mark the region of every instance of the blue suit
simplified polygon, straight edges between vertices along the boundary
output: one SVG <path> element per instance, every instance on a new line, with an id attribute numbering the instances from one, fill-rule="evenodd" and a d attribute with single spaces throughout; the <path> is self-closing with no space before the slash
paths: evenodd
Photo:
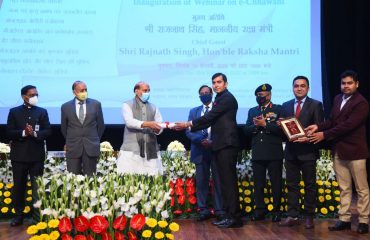
<path id="1" fill-rule="evenodd" d="M 201 130 L 193 132 L 186 130 L 186 136 L 190 139 L 191 143 L 191 156 L 190 160 L 196 165 L 196 188 L 197 204 L 201 214 L 209 215 L 210 213 L 209 209 L 207 206 L 207 200 L 209 193 L 209 189 L 210 169 L 212 172 L 212 176 L 214 183 L 214 187 L 215 187 L 213 203 L 216 215 L 223 215 L 222 206 L 222 201 L 219 177 L 214 163 L 211 149 L 206 149 L 201 145 L 201 141 L 206 138 Z M 190 109 L 188 120 L 191 121 L 198 118 L 202 116 L 203 105 Z"/>

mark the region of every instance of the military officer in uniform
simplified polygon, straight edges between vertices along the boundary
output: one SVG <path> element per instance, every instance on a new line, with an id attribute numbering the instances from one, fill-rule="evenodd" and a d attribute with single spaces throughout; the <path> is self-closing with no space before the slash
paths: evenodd
<path id="1" fill-rule="evenodd" d="M 283 113 L 282 105 L 273 104 L 271 101 L 271 85 L 267 84 L 263 84 L 256 89 L 255 92 L 256 99 L 258 106 L 250 109 L 248 113 L 248 118 L 245 126 L 244 131 L 247 136 L 252 138 L 252 164 L 254 183 L 255 202 L 256 206 L 255 213 L 252 220 L 256 221 L 260 220 L 264 220 L 267 212 L 266 204 L 264 200 L 264 189 L 266 185 L 266 171 L 268 171 L 269 176 L 272 186 L 273 203 L 272 216 L 272 222 L 279 222 L 281 219 L 280 208 L 281 202 L 282 180 L 283 146 L 282 148 L 283 133 L 277 122 Z"/>

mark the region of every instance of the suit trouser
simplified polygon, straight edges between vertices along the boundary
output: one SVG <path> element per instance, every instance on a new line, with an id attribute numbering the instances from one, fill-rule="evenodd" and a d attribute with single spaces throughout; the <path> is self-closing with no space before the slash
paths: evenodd
<path id="1" fill-rule="evenodd" d="M 264 215 L 266 212 L 266 205 L 264 201 L 264 189 L 266 185 L 266 169 L 268 172 L 272 188 L 273 204 L 273 212 L 280 212 L 281 201 L 282 191 L 282 160 L 259 160 L 253 161 L 252 159 L 252 164 L 254 184 L 254 190 L 256 209 L 256 215 Z"/>
<path id="2" fill-rule="evenodd" d="M 237 178 L 236 167 L 237 157 L 239 149 L 235 147 L 227 147 L 220 150 L 213 152 L 214 156 L 215 165 L 219 174 L 221 186 L 221 191 L 223 207 L 225 214 L 227 218 L 240 218 L 239 194 L 237 182 Z"/>
<path id="3" fill-rule="evenodd" d="M 338 212 L 340 221 L 351 222 L 351 214 L 350 207 L 352 199 L 352 178 L 355 185 L 358 197 L 357 204 L 357 209 L 359 213 L 359 223 L 364 223 L 368 224 L 369 220 L 370 209 L 369 202 L 369 188 L 367 180 L 366 163 L 366 159 L 354 160 L 341 160 L 336 153 L 334 159 L 334 168 L 339 185 L 340 190 L 341 206 Z"/>
<path id="4" fill-rule="evenodd" d="M 210 173 L 212 170 L 212 177 L 214 184 L 213 205 L 216 215 L 223 215 L 222 206 L 222 199 L 220 182 L 218 172 L 217 174 L 217 169 L 215 165 L 215 161 L 213 161 L 211 152 L 204 152 L 203 154 L 202 161 L 196 165 L 196 188 L 197 204 L 199 209 L 202 214 L 210 214 L 210 210 L 207 206 L 207 201 L 209 194 L 209 189 Z"/>
<path id="5" fill-rule="evenodd" d="M 302 177 L 304 184 L 305 195 L 304 196 L 304 205 L 305 215 L 309 216 L 313 216 L 315 213 L 317 193 L 316 186 L 316 160 L 306 160 L 302 161 L 298 160 L 285 160 L 286 176 L 286 182 L 288 190 L 288 211 L 287 215 L 291 217 L 298 217 L 300 210 L 300 206 L 299 199 L 301 195 L 300 190 L 301 170 L 302 172 Z"/>
<path id="6" fill-rule="evenodd" d="M 42 176 L 44 168 L 44 161 L 34 162 L 19 162 L 11 161 L 12 167 L 14 185 L 13 190 L 14 210 L 15 208 L 16 215 L 23 215 L 23 211 L 25 207 L 25 196 L 27 184 L 28 176 L 30 174 L 30 178 L 32 187 L 32 198 L 34 203 L 37 199 L 37 185 L 35 180 L 38 176 Z"/>
<path id="7" fill-rule="evenodd" d="M 67 158 L 67 170 L 75 174 L 83 174 L 88 176 L 92 176 L 96 172 L 97 164 L 98 157 L 94 157 L 88 156 L 84 148 L 81 157 L 77 158 Z"/>

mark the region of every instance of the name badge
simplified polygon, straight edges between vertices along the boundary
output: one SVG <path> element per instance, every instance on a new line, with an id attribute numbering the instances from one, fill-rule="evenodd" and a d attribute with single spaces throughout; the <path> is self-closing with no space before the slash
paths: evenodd
<path id="1" fill-rule="evenodd" d="M 40 129 L 40 125 L 36 124 L 35 127 L 35 131 L 39 131 Z"/>

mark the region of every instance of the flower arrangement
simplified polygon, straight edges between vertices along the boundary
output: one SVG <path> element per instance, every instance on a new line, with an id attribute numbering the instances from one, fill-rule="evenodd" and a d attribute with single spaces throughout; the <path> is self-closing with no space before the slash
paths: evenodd
<path id="1" fill-rule="evenodd" d="M 171 198 L 171 202 L 172 212 L 177 216 L 188 217 L 196 211 L 195 181 L 195 168 L 194 164 L 190 162 L 190 158 L 189 154 L 185 150 L 185 148 L 183 144 L 177 141 L 172 141 L 168 146 L 167 151 L 162 152 L 162 159 L 165 171 L 165 175 L 170 178 Z"/>
<path id="2" fill-rule="evenodd" d="M 165 221 L 171 224 L 172 216 L 170 205 L 170 192 L 169 183 L 161 176 L 156 177 L 139 175 L 120 175 L 113 173 L 103 176 L 95 176 L 91 178 L 79 175 L 69 173 L 54 176 L 49 179 L 41 178 L 37 179 L 39 188 L 38 187 L 39 200 L 33 205 L 40 210 L 40 217 L 39 222 L 47 222 L 53 219 L 60 219 L 59 230 L 62 238 L 73 235 L 82 235 L 89 239 L 89 235 L 95 239 L 110 239 L 114 236 L 119 239 L 124 239 L 125 236 L 131 239 L 142 235 L 142 229 L 147 218 L 152 218 L 158 221 Z M 171 234 L 170 230 L 162 229 L 163 234 Z M 37 234 L 50 234 L 50 229 L 49 232 L 37 231 Z M 73 228 L 78 233 L 72 233 Z M 126 227 L 126 222 L 130 223 Z"/>
<path id="3" fill-rule="evenodd" d="M 335 173 L 334 173 L 330 151 L 326 150 L 321 150 L 320 154 L 320 158 L 317 162 L 317 205 L 316 212 L 318 217 L 334 217 L 336 214 L 340 206 L 340 199 L 339 195 L 340 193 L 338 184 L 335 180 Z M 253 179 L 253 172 L 251 169 L 250 153 L 242 152 L 239 156 L 237 168 L 238 172 L 239 199 L 240 207 L 245 214 L 250 215 L 252 214 L 255 208 L 254 197 L 254 192 L 253 188 L 254 184 Z M 273 209 L 273 203 L 271 183 L 267 175 L 267 182 L 266 187 L 264 190 L 265 195 L 264 200 L 267 206 L 267 209 L 270 213 Z M 288 209 L 287 202 L 287 196 L 288 190 L 285 181 L 285 169 L 283 169 L 283 185 L 280 211 L 285 213 Z M 302 210 L 304 210 L 303 200 L 305 192 L 304 187 L 304 182 L 300 181 L 300 187 L 301 197 L 299 201 Z"/>

